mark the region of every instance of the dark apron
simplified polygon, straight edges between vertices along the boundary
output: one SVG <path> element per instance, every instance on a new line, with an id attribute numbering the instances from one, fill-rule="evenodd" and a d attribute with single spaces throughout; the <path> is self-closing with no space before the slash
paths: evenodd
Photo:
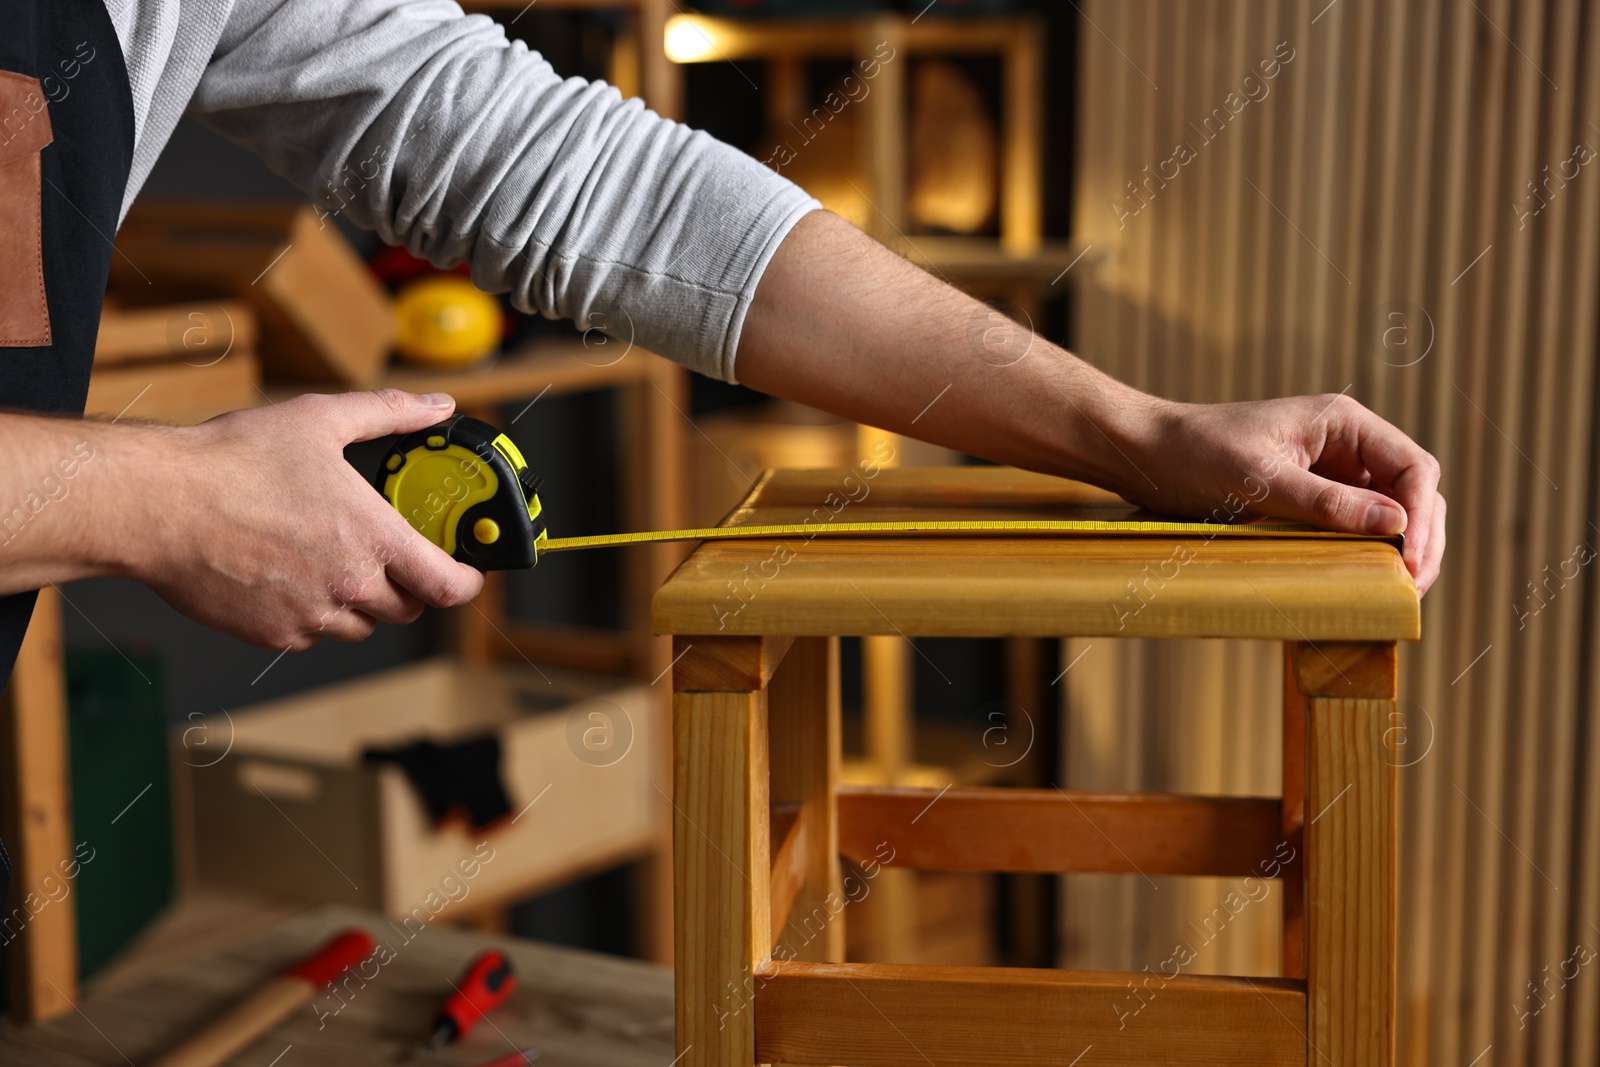
<path id="1" fill-rule="evenodd" d="M 102 0 L 0 0 L 0 241 L 0 395 L 0 408 L 82 415 L 118 215 L 129 175 L 133 146 L 133 108 L 123 54 Z M 0 598 L 0 684 L 9 679 L 36 597 L 32 592 Z M 3 525 L 23 500 L 0 500 L 0 539 L 28 536 L 25 524 Z M 12 862 L 0 843 L 0 901 L 6 901 Z"/>

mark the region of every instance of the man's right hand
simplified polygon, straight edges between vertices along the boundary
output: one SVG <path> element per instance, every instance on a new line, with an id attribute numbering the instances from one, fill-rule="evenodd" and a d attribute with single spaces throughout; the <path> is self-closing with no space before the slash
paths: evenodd
<path id="1" fill-rule="evenodd" d="M 184 614 L 208 626 L 261 647 L 301 650 L 326 637 L 355 642 L 371 634 L 377 621 L 404 623 L 416 620 L 425 606 L 446 607 L 472 600 L 483 586 L 482 573 L 456 561 L 416 532 L 342 456 L 346 444 L 423 429 L 450 416 L 455 402 L 443 393 L 420 396 L 388 389 L 339 395 L 306 395 L 268 407 L 233 412 L 194 427 L 121 436 L 107 448 L 168 449 L 169 455 L 144 454 L 151 467 L 166 475 L 129 508 L 142 509 L 139 525 L 123 524 L 126 543 L 116 572 L 146 583 Z"/>

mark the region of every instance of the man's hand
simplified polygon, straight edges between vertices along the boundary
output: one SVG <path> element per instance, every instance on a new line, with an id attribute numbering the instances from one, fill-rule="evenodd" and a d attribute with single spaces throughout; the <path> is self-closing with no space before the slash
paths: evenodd
<path id="1" fill-rule="evenodd" d="M 1438 577 L 1445 545 L 1445 501 L 1438 491 L 1440 472 L 1438 461 L 1399 430 L 1346 395 L 1320 395 L 1221 405 L 1160 404 L 1144 417 L 1151 432 L 1131 434 L 1142 446 L 1128 445 L 1129 462 L 1139 468 L 1113 487 L 1125 498 L 1165 514 L 1229 520 L 1254 514 L 1282 518 L 1355 534 L 1405 534 L 1403 557 L 1421 595 Z"/>
<path id="2" fill-rule="evenodd" d="M 425 605 L 441 607 L 463 603 L 477 595 L 484 579 L 477 570 L 457 562 L 410 527 L 341 455 L 346 444 L 424 428 L 449 416 L 455 404 L 445 395 L 418 396 L 393 390 L 338 395 L 307 395 L 269 407 L 235 412 L 194 427 L 138 436 L 141 448 L 170 450 L 170 455 L 147 455 L 166 475 L 163 489 L 144 502 L 145 530 L 129 528 L 129 557 L 117 571 L 148 584 L 181 612 L 206 625 L 261 647 L 304 650 L 325 636 L 355 642 L 370 635 L 377 621 L 407 623 L 416 619 Z"/>

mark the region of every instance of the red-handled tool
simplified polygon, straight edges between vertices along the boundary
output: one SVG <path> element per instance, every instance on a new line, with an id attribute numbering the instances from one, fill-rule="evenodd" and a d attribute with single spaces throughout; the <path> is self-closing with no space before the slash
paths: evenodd
<path id="1" fill-rule="evenodd" d="M 349 967 L 365 959 L 375 950 L 374 938 L 365 930 L 353 927 L 333 937 L 314 954 L 284 972 L 284 977 L 297 977 L 310 984 L 314 992 L 320 992 L 322 988 L 336 979 Z"/>
<path id="2" fill-rule="evenodd" d="M 477 955 L 454 986 L 454 992 L 442 1005 L 434 1022 L 435 1028 L 423 1051 L 431 1053 L 464 1036 L 489 1012 L 503 1004 L 514 990 L 516 982 L 514 970 L 508 958 L 500 951 L 491 949 Z"/>
<path id="3" fill-rule="evenodd" d="M 375 948 L 373 939 L 364 929 L 350 929 L 334 937 L 312 955 L 268 981 L 201 1032 L 157 1060 L 153 1067 L 217 1067 L 264 1033 L 315 998 L 329 982 L 333 981 L 349 967 L 367 958 Z"/>

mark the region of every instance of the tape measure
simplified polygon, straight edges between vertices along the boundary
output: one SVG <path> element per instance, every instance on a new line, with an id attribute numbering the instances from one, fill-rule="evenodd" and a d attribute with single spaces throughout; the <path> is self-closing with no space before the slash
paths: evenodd
<path id="1" fill-rule="evenodd" d="M 435 426 L 402 437 L 385 456 L 374 482 L 381 493 L 417 531 L 456 559 L 482 570 L 526 569 L 535 566 L 541 545 L 548 540 L 538 493 L 540 483 L 511 439 L 481 420 L 458 415 Z"/>
<path id="2" fill-rule="evenodd" d="M 1329 539 L 1374 539 L 1301 524 L 1229 524 L 1177 521 L 1032 520 L 927 520 L 748 525 L 551 538 L 547 533 L 538 492 L 541 483 L 510 438 L 479 419 L 458 415 L 440 424 L 404 437 L 387 453 L 374 481 L 378 489 L 415 529 L 456 559 L 484 571 L 533 568 L 541 555 L 562 551 L 670 541 L 868 536 L 1203 536 L 1207 538 L 1285 537 Z"/>

